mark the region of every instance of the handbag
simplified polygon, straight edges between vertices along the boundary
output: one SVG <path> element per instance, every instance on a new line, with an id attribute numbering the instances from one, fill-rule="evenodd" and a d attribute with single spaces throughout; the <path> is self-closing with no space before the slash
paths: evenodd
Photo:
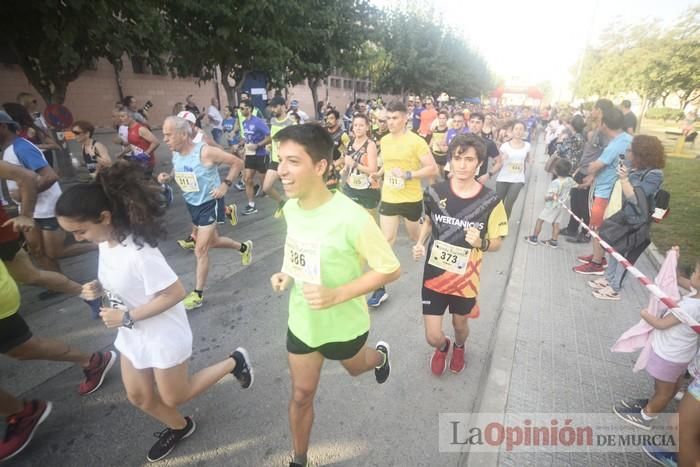
<path id="1" fill-rule="evenodd" d="M 639 187 L 635 187 L 634 190 L 637 201 L 636 207 L 625 201 L 623 203 L 623 208 L 628 204 L 639 214 L 633 219 L 626 215 L 626 210 L 622 208 L 603 222 L 599 230 L 599 236 L 613 248 L 623 255 L 649 239 L 651 218 L 649 201 L 643 190 Z"/>

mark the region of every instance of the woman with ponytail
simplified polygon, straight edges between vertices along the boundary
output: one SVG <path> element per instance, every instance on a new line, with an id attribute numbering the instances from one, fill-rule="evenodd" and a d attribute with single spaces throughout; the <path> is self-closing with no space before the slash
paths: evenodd
<path id="1" fill-rule="evenodd" d="M 182 415 L 176 408 L 209 388 L 231 372 L 245 390 L 253 384 L 253 370 L 246 350 L 239 347 L 227 358 L 190 376 L 187 365 L 192 353 L 192 334 L 182 301 L 186 294 L 184 287 L 157 247 L 158 241 L 164 234 L 162 200 L 159 187 L 144 180 L 138 167 L 121 160 L 98 172 L 95 183 L 77 185 L 65 191 L 57 202 L 56 211 L 60 225 L 79 240 L 87 240 L 99 245 L 98 280 L 83 285 L 83 297 L 88 300 L 104 299 L 99 316 L 108 328 L 118 328 L 114 347 L 121 353 L 121 369 L 124 386 L 131 403 L 166 426 L 147 455 L 147 461 L 156 461 L 166 457 L 179 442 L 194 433 L 195 423 L 191 417 Z"/>

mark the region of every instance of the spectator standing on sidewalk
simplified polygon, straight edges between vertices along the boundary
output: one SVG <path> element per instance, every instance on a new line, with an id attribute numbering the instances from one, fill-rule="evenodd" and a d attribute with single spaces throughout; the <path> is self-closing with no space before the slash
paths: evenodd
<path id="1" fill-rule="evenodd" d="M 592 128 L 588 133 L 578 166 L 574 168 L 573 178 L 580 186 L 571 190 L 571 210 L 588 225 L 590 221 L 588 205 L 590 186 L 583 184 L 583 180 L 588 174 L 590 164 L 599 159 L 603 151 L 609 142 L 609 137 L 601 129 L 603 112 L 607 109 L 613 109 L 613 103 L 607 99 L 600 99 L 595 104 L 591 112 L 588 123 Z M 580 233 L 578 222 L 571 216 L 567 229 L 562 230 L 562 235 L 570 237 L 567 241 L 573 243 L 585 243 L 589 241 L 586 231 L 582 227 Z"/>
<path id="2" fill-rule="evenodd" d="M 621 208 L 624 216 L 635 224 L 643 222 L 651 223 L 651 214 L 654 210 L 653 199 L 663 183 L 664 176 L 661 169 L 665 166 L 665 155 L 664 148 L 660 140 L 654 136 L 642 135 L 636 135 L 632 141 L 630 149 L 627 153 L 627 160 L 619 165 L 617 172 L 621 186 L 623 199 Z M 612 255 L 608 255 L 608 266 L 605 272 L 605 278 L 588 283 L 594 288 L 593 296 L 599 299 L 610 300 L 620 300 L 619 294 L 626 269 Z M 649 230 L 644 238 L 639 238 L 635 245 L 629 250 L 619 252 L 633 264 L 650 243 Z M 641 189 L 648 202 L 648 212 L 641 212 L 638 198 L 637 187 Z"/>
<path id="3" fill-rule="evenodd" d="M 624 116 L 624 121 L 623 130 L 629 134 L 633 135 L 637 129 L 637 118 L 635 114 L 631 110 L 631 102 L 628 100 L 623 100 L 621 104 L 620 108 Z"/>
<path id="4" fill-rule="evenodd" d="M 588 168 L 588 174 L 583 180 L 583 185 L 591 185 L 594 192 L 592 201 L 589 227 L 597 231 L 603 223 L 605 213 L 615 183 L 618 177 L 617 172 L 619 156 L 625 155 L 632 141 L 632 136 L 622 130 L 624 121 L 622 112 L 614 107 L 603 112 L 602 130 L 609 137 L 610 141 L 598 159 L 590 164 Z M 577 259 L 585 264 L 573 268 L 575 272 L 587 275 L 603 275 L 605 266 L 604 259 L 604 252 L 598 241 L 593 239 L 593 255 L 582 256 Z"/>

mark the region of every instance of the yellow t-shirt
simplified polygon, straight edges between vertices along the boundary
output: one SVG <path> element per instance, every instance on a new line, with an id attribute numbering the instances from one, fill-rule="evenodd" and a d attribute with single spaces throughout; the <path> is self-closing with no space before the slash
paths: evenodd
<path id="1" fill-rule="evenodd" d="M 0 319 L 4 319 L 12 315 L 18 311 L 20 304 L 20 294 L 17 286 L 13 278 L 9 274 L 3 262 L 0 260 Z"/>
<path id="2" fill-rule="evenodd" d="M 405 180 L 392 176 L 392 169 L 399 168 L 403 171 L 409 171 L 414 172 L 422 168 L 420 158 L 431 154 L 430 149 L 424 139 L 409 131 L 399 136 L 388 134 L 381 139 L 380 144 L 384 170 L 384 181 L 381 200 L 388 203 L 399 203 L 420 202 L 423 198 L 421 183 L 418 179 Z"/>

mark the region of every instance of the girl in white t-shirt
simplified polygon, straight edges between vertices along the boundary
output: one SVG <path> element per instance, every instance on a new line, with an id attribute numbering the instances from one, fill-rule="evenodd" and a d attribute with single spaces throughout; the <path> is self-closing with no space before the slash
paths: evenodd
<path id="1" fill-rule="evenodd" d="M 511 211 L 521 189 L 524 185 L 525 181 L 525 170 L 526 166 L 530 161 L 530 143 L 522 140 L 525 134 L 525 124 L 519 121 L 514 123 L 512 131 L 512 136 L 511 140 L 502 144 L 500 148 L 500 153 L 499 160 L 494 168 L 494 173 L 500 166 L 500 170 L 497 177 L 496 192 L 499 197 L 503 202 L 507 215 L 510 216 Z"/>
<path id="2" fill-rule="evenodd" d="M 141 168 L 124 160 L 99 172 L 94 183 L 76 185 L 63 193 L 55 206 L 59 223 L 78 240 L 87 240 L 99 245 L 98 280 L 83 285 L 83 297 L 87 299 L 104 298 L 100 316 L 107 327 L 118 328 L 115 346 L 121 354 L 122 379 L 131 403 L 167 426 L 146 457 L 151 462 L 167 457 L 177 443 L 194 432 L 195 424 L 191 416 L 183 417 L 176 407 L 199 395 L 230 372 L 246 390 L 253 384 L 253 370 L 245 348 L 238 348 L 226 359 L 189 376 L 188 365 L 192 350 L 192 335 L 182 301 L 186 294 L 184 287 L 157 247 L 159 237 L 163 232 L 163 209 L 159 187 L 143 179 Z"/>
<path id="3" fill-rule="evenodd" d="M 613 407 L 614 412 L 624 420 L 638 427 L 649 429 L 652 421 L 663 410 L 680 388 L 687 368 L 697 353 L 700 335 L 689 326 L 683 323 L 670 311 L 661 317 L 653 316 L 645 308 L 641 313 L 641 317 L 654 328 L 651 337 L 651 349 L 646 366 L 647 373 L 655 379 L 654 395 L 649 400 L 623 400 L 620 404 Z M 684 296 L 678 304 L 680 308 L 697 321 L 700 321 L 700 263 L 699 259 L 690 278 L 678 277 L 678 285 L 691 291 L 688 295 Z M 677 252 L 679 247 L 673 247 Z"/>

